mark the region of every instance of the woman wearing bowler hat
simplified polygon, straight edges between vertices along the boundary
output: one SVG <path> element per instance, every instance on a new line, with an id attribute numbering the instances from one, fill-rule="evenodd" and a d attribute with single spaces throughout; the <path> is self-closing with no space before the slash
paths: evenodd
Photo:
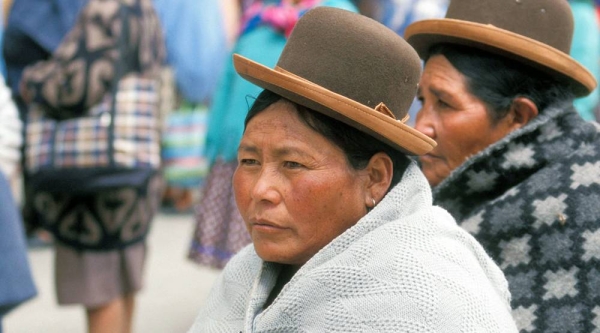
<path id="1" fill-rule="evenodd" d="M 588 95 L 596 86 L 596 80 L 584 67 L 569 56 L 573 27 L 573 20 L 568 1 L 562 0 L 452 0 L 444 19 L 426 20 L 414 23 L 407 28 L 405 37 L 426 62 L 417 95 L 422 104 L 416 120 L 416 129 L 438 142 L 436 147 L 419 158 L 422 170 L 433 189 L 434 203 L 446 208 L 463 228 L 472 233 L 505 272 L 512 297 L 513 316 L 521 332 L 600 332 L 600 161 L 600 125 L 583 121 L 573 107 L 573 98 Z"/>
<path id="2" fill-rule="evenodd" d="M 235 70 L 244 78 L 265 89 L 257 98 L 245 119 L 245 130 L 238 149 L 238 166 L 233 177 L 233 186 L 237 205 L 253 241 L 230 260 L 189 332 L 517 332 L 510 313 L 507 283 L 500 270 L 471 236 L 459 227 L 444 210 L 431 205 L 431 193 L 425 177 L 408 156 L 425 154 L 435 146 L 435 142 L 405 124 L 407 111 L 416 91 L 421 67 L 417 54 L 404 40 L 382 25 L 364 16 L 336 8 L 320 7 L 308 12 L 298 21 L 274 70 L 239 55 L 234 56 Z"/>

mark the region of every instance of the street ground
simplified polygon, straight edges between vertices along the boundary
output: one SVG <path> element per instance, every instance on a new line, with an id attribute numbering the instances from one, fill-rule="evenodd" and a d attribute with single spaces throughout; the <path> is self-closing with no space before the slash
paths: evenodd
<path id="1" fill-rule="evenodd" d="M 186 258 L 195 222 L 192 214 L 176 214 L 160 213 L 154 221 L 148 240 L 148 253 L 145 276 L 145 288 L 138 294 L 134 322 L 134 333 L 185 333 L 191 326 L 219 271 L 198 265 Z M 52 247 L 30 248 L 29 253 L 30 263 L 38 290 L 38 296 L 9 313 L 4 319 L 4 333 L 86 333 L 85 317 L 83 308 L 76 306 L 58 307 L 54 293 L 53 251 Z"/>

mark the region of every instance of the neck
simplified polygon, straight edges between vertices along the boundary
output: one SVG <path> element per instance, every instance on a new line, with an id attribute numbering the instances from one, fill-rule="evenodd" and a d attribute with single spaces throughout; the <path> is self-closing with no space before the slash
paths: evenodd
<path id="1" fill-rule="evenodd" d="M 276 283 L 271 291 L 267 300 L 264 306 L 265 310 L 272 303 L 279 294 L 283 288 L 291 279 L 293 277 L 300 267 L 299 266 L 283 265 L 282 266 L 277 279 Z"/>

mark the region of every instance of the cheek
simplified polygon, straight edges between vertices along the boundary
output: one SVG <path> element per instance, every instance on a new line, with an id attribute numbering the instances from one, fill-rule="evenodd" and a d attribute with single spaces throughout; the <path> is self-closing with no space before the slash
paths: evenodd
<path id="1" fill-rule="evenodd" d="M 316 233 L 314 236 L 319 237 L 328 237 L 333 239 L 350 225 L 354 224 L 364 213 L 364 204 L 360 193 L 362 193 L 356 184 L 353 179 L 337 179 L 334 181 L 330 180 L 326 182 L 321 182 L 317 181 L 313 182 L 305 181 L 301 185 L 294 187 L 294 191 L 289 194 L 289 199 L 288 203 L 293 202 L 293 204 L 288 206 L 290 213 L 307 222 L 300 227 L 306 231 Z"/>
<path id="2" fill-rule="evenodd" d="M 330 192 L 327 190 L 329 186 L 320 181 L 312 179 L 303 179 L 291 183 L 291 186 L 285 190 L 284 195 L 287 208 L 290 214 L 298 217 L 300 221 L 308 221 L 312 220 L 312 216 L 318 216 L 321 211 L 325 210 L 329 202 L 328 197 Z"/>
<path id="3" fill-rule="evenodd" d="M 249 187 L 250 180 L 239 171 L 235 171 L 232 180 L 232 186 L 236 203 L 243 217 L 243 213 L 246 209 L 250 200 Z"/>
<path id="4" fill-rule="evenodd" d="M 451 169 L 456 168 L 466 161 L 467 158 L 475 154 L 485 147 L 485 135 L 489 132 L 489 127 L 484 126 L 478 121 L 459 121 L 457 122 L 451 122 L 447 123 L 443 130 L 444 131 L 443 140 L 441 137 L 438 143 Z"/>

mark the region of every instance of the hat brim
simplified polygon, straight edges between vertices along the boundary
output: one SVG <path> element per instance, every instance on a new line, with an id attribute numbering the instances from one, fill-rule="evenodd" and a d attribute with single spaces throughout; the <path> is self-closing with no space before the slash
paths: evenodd
<path id="1" fill-rule="evenodd" d="M 568 80 L 572 83 L 572 91 L 577 97 L 586 96 L 596 87 L 597 83 L 593 75 L 582 65 L 565 53 L 538 41 L 494 26 L 462 20 L 446 19 L 431 19 L 418 21 L 408 26 L 405 32 L 405 38 L 422 58 L 426 56 L 429 49 L 432 45 L 440 43 L 452 43 L 476 47 L 497 52 L 524 62 L 535 67 L 541 68 L 546 71 Z"/>
<path id="2" fill-rule="evenodd" d="M 346 97 L 340 95 L 314 83 L 293 74 L 279 67 L 272 69 L 253 61 L 238 54 L 234 54 L 233 58 L 234 66 L 238 74 L 247 80 L 263 88 L 271 91 L 293 102 L 319 112 L 343 122 L 375 137 L 380 140 L 409 155 L 423 155 L 432 150 L 436 145 L 435 141 L 418 131 L 402 122 Z"/>

